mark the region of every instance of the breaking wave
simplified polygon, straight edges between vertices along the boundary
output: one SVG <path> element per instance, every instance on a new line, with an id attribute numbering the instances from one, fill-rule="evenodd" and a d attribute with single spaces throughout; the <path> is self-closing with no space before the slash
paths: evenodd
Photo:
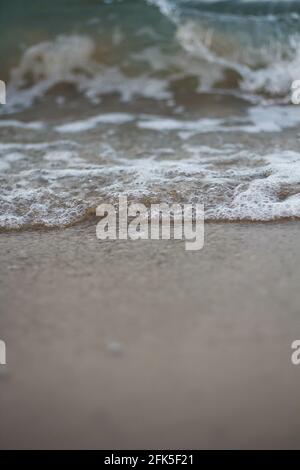
<path id="1" fill-rule="evenodd" d="M 8 105 L 5 112 L 11 112 L 31 105 L 55 87 L 63 94 L 63 86 L 71 85 L 93 103 L 99 103 L 103 96 L 116 93 L 123 102 L 142 97 L 157 100 L 175 100 L 174 83 L 192 76 L 196 82 L 185 83 L 185 87 L 192 86 L 191 90 L 199 93 L 211 90 L 224 90 L 229 93 L 238 91 L 248 98 L 252 95 L 288 101 L 291 82 L 300 77 L 300 44 L 299 25 L 300 5 L 298 1 L 270 1 L 231 0 L 227 1 L 187 0 L 155 0 L 141 1 L 127 0 L 128 15 L 132 12 L 131 22 L 120 21 L 126 2 L 112 2 L 108 10 L 103 7 L 102 16 L 86 18 L 75 28 L 62 28 L 59 34 L 45 36 L 45 40 L 32 42 L 21 52 L 16 53 L 13 67 L 10 62 L 6 74 L 8 78 Z M 105 28 L 105 20 L 115 13 L 115 22 Z"/>

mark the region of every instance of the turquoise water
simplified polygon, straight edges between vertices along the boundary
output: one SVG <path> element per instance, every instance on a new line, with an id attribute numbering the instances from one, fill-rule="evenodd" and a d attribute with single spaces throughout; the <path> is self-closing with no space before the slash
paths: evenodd
<path id="1" fill-rule="evenodd" d="M 298 218 L 300 214 L 298 131 L 300 120 L 299 107 L 291 104 L 291 83 L 300 78 L 299 1 L 211 0 L 59 0 L 16 0 L 12 2 L 0 0 L 1 56 L 1 79 L 7 83 L 7 104 L 0 107 L 0 172 L 1 194 L 0 229 L 60 226 L 78 222 L 104 199 L 114 201 L 121 194 L 149 203 L 153 201 L 205 202 L 207 220 L 266 220 Z"/>

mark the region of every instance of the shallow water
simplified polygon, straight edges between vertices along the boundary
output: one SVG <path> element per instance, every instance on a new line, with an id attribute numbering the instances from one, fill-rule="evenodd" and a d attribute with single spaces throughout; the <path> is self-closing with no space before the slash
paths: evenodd
<path id="1" fill-rule="evenodd" d="M 7 5 L 1 2 L 1 78 L 7 82 L 7 104 L 0 107 L 0 195 L 0 229 L 61 226 L 76 223 L 103 201 L 116 201 L 120 194 L 145 202 L 204 202 L 207 220 L 239 220 L 264 221 L 300 217 L 300 163 L 299 140 L 300 108 L 290 103 L 290 89 L 292 81 L 300 78 L 299 1 L 127 0 L 122 1 L 70 0 L 46 2 L 16 0 Z"/>

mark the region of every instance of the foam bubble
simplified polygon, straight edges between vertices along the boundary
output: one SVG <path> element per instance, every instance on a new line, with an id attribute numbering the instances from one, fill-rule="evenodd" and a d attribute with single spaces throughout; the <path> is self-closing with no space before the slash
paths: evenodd
<path id="1" fill-rule="evenodd" d="M 237 118 L 234 116 L 224 119 L 218 118 L 209 118 L 190 120 L 185 120 L 144 115 L 137 123 L 139 128 L 162 132 L 167 131 L 180 131 L 179 134 L 183 139 L 188 138 L 198 133 L 219 132 L 242 132 L 249 133 L 272 132 L 274 133 L 282 131 L 283 129 L 296 127 L 300 122 L 300 109 L 292 105 L 290 106 L 254 106 L 249 108 L 245 116 Z"/>
<path id="2" fill-rule="evenodd" d="M 0 122 L 0 127 L 7 128 L 11 127 L 15 128 L 19 128 L 33 130 L 40 130 L 44 128 L 45 124 L 41 122 L 23 122 L 16 120 L 7 120 L 1 119 Z"/>
<path id="3" fill-rule="evenodd" d="M 69 123 L 58 126 L 55 127 L 55 131 L 63 133 L 74 133 L 86 131 L 95 128 L 100 124 L 110 124 L 117 125 L 126 123 L 131 121 L 135 118 L 133 115 L 126 113 L 106 113 L 108 114 L 103 114 L 92 117 L 85 120 L 76 121 L 72 123 Z"/>

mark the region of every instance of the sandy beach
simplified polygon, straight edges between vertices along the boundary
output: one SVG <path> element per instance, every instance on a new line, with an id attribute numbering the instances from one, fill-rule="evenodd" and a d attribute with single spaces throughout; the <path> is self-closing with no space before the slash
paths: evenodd
<path id="1" fill-rule="evenodd" d="M 300 338 L 299 292 L 300 270 L 299 222 L 268 224 L 206 224 L 205 248 L 197 252 L 186 252 L 182 241 L 100 241 L 96 239 L 94 221 L 61 230 L 17 232 L 1 234 L 1 299 L 0 336 L 7 345 L 7 366 L 0 369 L 0 448 L 128 448 L 299 448 L 300 436 L 299 394 L 300 384 L 300 367 L 291 364 L 291 342 Z"/>
<path id="2" fill-rule="evenodd" d="M 1 4 L 0 139 L 0 449 L 101 449 L 110 456 L 120 450 L 134 450 L 269 449 L 300 449 L 300 355 L 300 0 L 44 0 L 15 0 Z M 204 249 L 193 251 L 192 222 L 197 243 L 202 243 L 203 217 L 205 221 Z M 134 241 L 129 238 L 142 234 L 152 239 Z M 124 240 L 113 240 L 118 229 Z"/>

